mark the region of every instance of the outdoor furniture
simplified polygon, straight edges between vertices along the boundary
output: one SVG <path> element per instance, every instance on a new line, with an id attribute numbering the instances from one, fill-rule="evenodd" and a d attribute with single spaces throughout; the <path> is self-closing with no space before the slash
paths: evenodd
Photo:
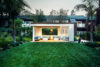
<path id="1" fill-rule="evenodd" d="M 43 40 L 48 40 L 48 38 L 43 38 Z"/>
<path id="2" fill-rule="evenodd" d="M 49 37 L 45 37 L 47 36 L 43 37 L 42 36 L 42 40 L 49 40 Z"/>
<path id="3" fill-rule="evenodd" d="M 60 39 L 57 35 L 56 37 L 55 35 L 54 40 L 59 40 Z"/>
<path id="4" fill-rule="evenodd" d="M 41 39 L 41 36 L 36 36 L 35 39 L 37 41 Z"/>
<path id="5" fill-rule="evenodd" d="M 59 40 L 59 38 L 54 38 L 54 40 Z"/>

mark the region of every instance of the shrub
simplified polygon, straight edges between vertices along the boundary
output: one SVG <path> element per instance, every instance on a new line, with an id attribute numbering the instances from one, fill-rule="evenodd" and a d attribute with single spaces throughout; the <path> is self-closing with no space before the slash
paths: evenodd
<path id="1" fill-rule="evenodd" d="M 90 32 L 85 33 L 80 35 L 81 38 L 86 40 L 90 40 Z M 96 41 L 100 41 L 100 34 L 98 32 L 94 32 L 93 35 L 93 40 Z"/>
<path id="2" fill-rule="evenodd" d="M 94 35 L 94 41 L 100 41 L 100 33 L 99 32 L 95 32 Z"/>
<path id="3" fill-rule="evenodd" d="M 81 38 L 86 40 L 90 40 L 90 32 L 85 33 L 80 35 Z"/>
<path id="4" fill-rule="evenodd" d="M 28 37 L 23 37 L 23 39 L 25 42 L 29 42 L 33 40 L 32 39 Z"/>
<path id="5" fill-rule="evenodd" d="M 91 42 L 85 43 L 86 46 L 94 48 L 96 47 L 100 47 L 100 43 L 95 42 L 91 43 L 93 42 Z"/>
<path id="6" fill-rule="evenodd" d="M 20 41 L 20 37 L 18 35 L 16 38 L 17 43 L 18 42 Z"/>
<path id="7" fill-rule="evenodd" d="M 77 36 L 74 36 L 74 41 L 78 41 Z"/>
<path id="8" fill-rule="evenodd" d="M 1 48 L 5 48 L 11 45 L 11 44 L 8 43 L 13 41 L 13 39 L 11 35 L 6 33 L 2 33 L 0 37 L 0 46 Z"/>

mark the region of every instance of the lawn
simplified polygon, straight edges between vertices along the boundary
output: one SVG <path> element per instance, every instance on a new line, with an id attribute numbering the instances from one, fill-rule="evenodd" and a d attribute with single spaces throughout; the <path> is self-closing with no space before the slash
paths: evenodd
<path id="1" fill-rule="evenodd" d="M 63 43 L 55 43 L 57 42 L 53 43 L 52 42 L 50 43 L 28 43 L 21 45 L 17 47 L 12 48 L 2 52 L 0 52 L 0 67 L 100 67 L 100 57 L 99 57 L 100 55 L 96 50 L 85 46 L 81 44 L 71 43 L 61 42 Z"/>

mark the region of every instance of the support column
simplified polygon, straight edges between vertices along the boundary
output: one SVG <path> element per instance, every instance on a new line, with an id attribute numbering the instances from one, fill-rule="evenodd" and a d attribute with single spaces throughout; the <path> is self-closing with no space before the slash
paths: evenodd
<path id="1" fill-rule="evenodd" d="M 70 25 L 69 30 L 69 41 L 74 41 L 74 25 Z"/>
<path id="2" fill-rule="evenodd" d="M 32 36 L 32 41 L 35 42 L 35 29 L 33 25 L 32 33 L 33 31 Z"/>

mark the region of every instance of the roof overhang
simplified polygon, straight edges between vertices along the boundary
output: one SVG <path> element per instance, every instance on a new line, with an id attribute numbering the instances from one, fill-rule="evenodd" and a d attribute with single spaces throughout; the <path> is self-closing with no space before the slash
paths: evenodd
<path id="1" fill-rule="evenodd" d="M 30 24 L 30 26 L 74 26 L 74 24 Z"/>

